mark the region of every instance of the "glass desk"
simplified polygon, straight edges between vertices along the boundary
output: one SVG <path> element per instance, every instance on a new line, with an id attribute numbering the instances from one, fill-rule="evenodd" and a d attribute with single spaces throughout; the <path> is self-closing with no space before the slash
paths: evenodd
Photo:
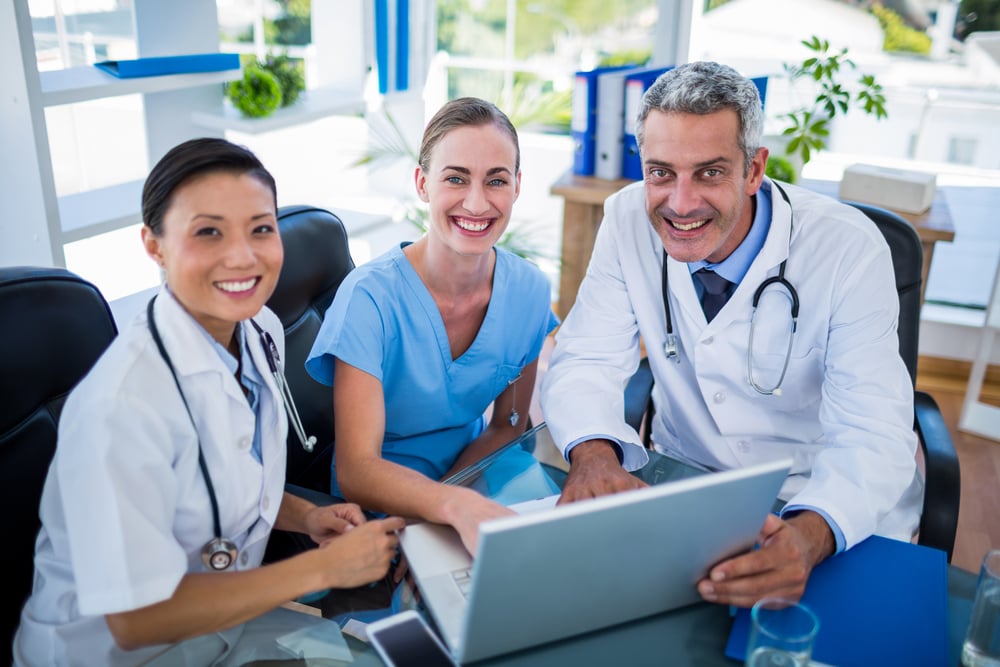
<path id="1" fill-rule="evenodd" d="M 477 663 L 481 665 L 518 667 L 564 665 L 576 667 L 622 665 L 732 666 L 742 664 L 726 657 L 724 651 L 732 623 L 729 607 L 706 603 L 697 604 Z M 551 493 L 550 489 L 561 487 L 568 466 L 554 446 L 545 424 L 541 424 L 507 446 L 444 481 L 471 487 L 509 503 L 530 500 Z M 949 565 L 949 665 L 957 666 L 976 586 L 976 575 Z M 700 471 L 651 451 L 649 464 L 635 474 L 648 483 L 656 484 L 704 474 Z M 381 664 L 371 648 L 354 638 L 345 636 L 359 667 Z"/>

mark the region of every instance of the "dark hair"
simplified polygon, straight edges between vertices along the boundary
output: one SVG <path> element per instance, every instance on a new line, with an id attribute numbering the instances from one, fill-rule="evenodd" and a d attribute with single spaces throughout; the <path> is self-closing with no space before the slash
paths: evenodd
<path id="1" fill-rule="evenodd" d="M 496 126 L 510 137 L 515 147 L 515 172 L 519 171 L 520 159 L 520 150 L 517 132 L 510 120 L 496 105 L 481 99 L 472 97 L 464 97 L 449 101 L 438 110 L 428 123 L 424 131 L 419 153 L 418 163 L 423 170 L 428 170 L 431 152 L 438 142 L 450 131 L 460 127 L 492 124 Z"/>
<path id="2" fill-rule="evenodd" d="M 273 178 L 260 161 L 249 149 L 220 138 L 198 138 L 183 142 L 170 150 L 154 166 L 145 182 L 142 193 L 142 221 L 157 236 L 161 236 L 163 219 L 172 202 L 173 193 L 180 187 L 194 178 L 208 173 L 225 172 L 250 175 L 269 188 L 274 196 L 277 209 L 276 186 Z"/>
<path id="3" fill-rule="evenodd" d="M 637 120 L 636 135 L 641 151 L 644 135 L 644 122 L 650 111 L 657 110 L 667 113 L 676 113 L 706 115 L 725 109 L 732 109 L 738 114 L 740 125 L 739 146 L 744 155 L 744 173 L 748 170 L 760 145 L 763 128 L 763 112 L 758 90 L 753 82 L 729 66 L 709 61 L 685 63 L 659 76 L 643 96 Z"/>

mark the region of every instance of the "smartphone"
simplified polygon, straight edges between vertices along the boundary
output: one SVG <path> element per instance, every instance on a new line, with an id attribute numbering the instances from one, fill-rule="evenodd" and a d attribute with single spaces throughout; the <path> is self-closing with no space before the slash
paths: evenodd
<path id="1" fill-rule="evenodd" d="M 413 610 L 407 610 L 369 624 L 366 629 L 369 640 L 387 667 L 459 667 L 441 642 L 433 632 L 419 613 Z"/>

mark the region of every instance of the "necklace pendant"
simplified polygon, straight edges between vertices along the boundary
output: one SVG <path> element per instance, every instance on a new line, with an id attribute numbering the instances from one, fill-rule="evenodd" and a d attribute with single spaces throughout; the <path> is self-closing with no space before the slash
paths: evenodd
<path id="1" fill-rule="evenodd" d="M 519 414 L 516 410 L 512 410 L 509 416 L 509 422 L 512 427 L 517 425 L 519 421 Z"/>

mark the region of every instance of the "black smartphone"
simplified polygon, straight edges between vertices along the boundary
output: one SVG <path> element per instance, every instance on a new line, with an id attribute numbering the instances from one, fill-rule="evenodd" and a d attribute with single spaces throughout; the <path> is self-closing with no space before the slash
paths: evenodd
<path id="1" fill-rule="evenodd" d="M 459 667 L 446 649 L 418 612 L 412 610 L 408 610 L 368 624 L 366 632 L 369 640 L 387 667 Z"/>

